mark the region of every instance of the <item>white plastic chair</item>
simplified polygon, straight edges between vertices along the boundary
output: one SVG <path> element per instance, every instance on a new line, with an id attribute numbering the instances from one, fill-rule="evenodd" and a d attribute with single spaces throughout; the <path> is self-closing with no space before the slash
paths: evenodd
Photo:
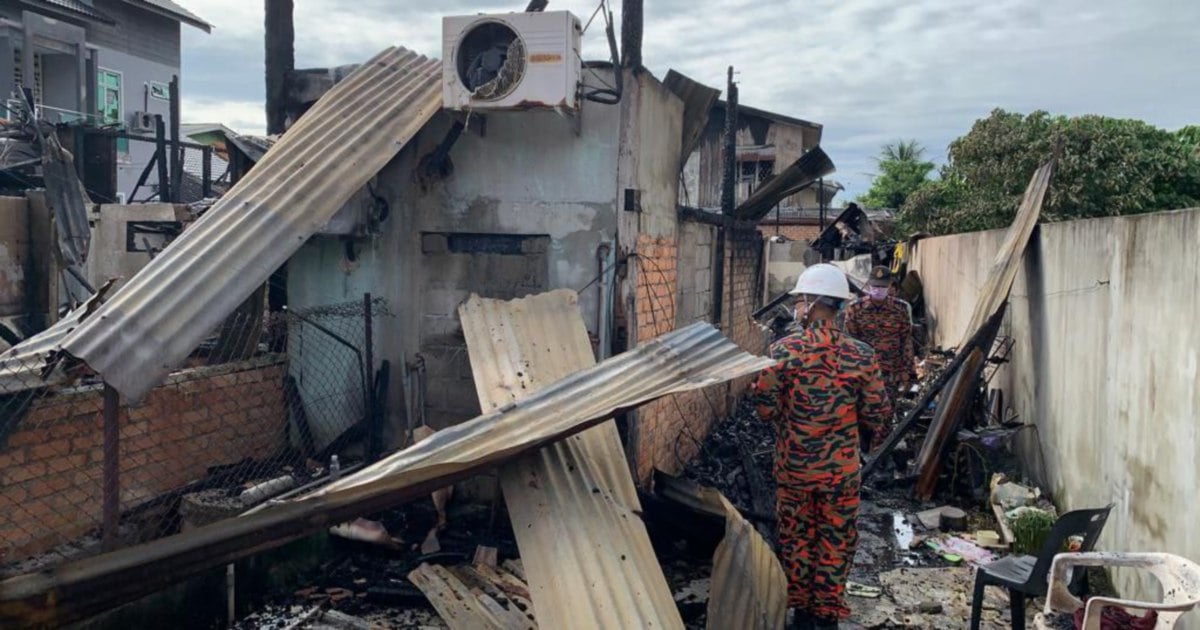
<path id="1" fill-rule="evenodd" d="M 1099 566 L 1109 568 L 1131 568 L 1148 572 L 1160 582 L 1163 598 L 1162 602 L 1149 602 L 1103 597 L 1092 597 L 1086 604 L 1083 630 L 1100 630 L 1101 613 L 1105 607 L 1113 606 L 1125 608 L 1135 612 L 1152 610 L 1158 612 L 1156 630 L 1172 629 L 1182 615 L 1200 605 L 1200 566 L 1182 557 L 1164 553 L 1129 553 L 1093 552 L 1089 553 L 1065 553 L 1057 555 L 1052 564 L 1051 579 L 1043 612 L 1036 617 L 1035 624 L 1041 630 L 1051 630 L 1045 617 L 1057 613 L 1073 613 L 1085 604 L 1068 592 L 1069 570 L 1075 567 Z"/>

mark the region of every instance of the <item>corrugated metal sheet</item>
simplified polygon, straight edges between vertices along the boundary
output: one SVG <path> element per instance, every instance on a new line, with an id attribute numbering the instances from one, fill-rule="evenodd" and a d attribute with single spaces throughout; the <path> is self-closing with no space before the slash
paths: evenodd
<path id="1" fill-rule="evenodd" d="M 666 498 L 676 501 L 694 510 L 723 518 L 726 524 L 725 535 L 714 553 L 707 614 L 707 627 L 716 630 L 739 628 L 758 630 L 776 630 L 784 626 L 787 604 L 787 578 L 774 552 L 759 533 L 719 491 L 684 480 L 661 475 L 656 477 L 656 491 Z"/>
<path id="2" fill-rule="evenodd" d="M 91 316 L 103 301 L 116 280 L 111 279 L 103 285 L 81 306 L 41 333 L 28 339 L 0 354 L 0 394 L 13 393 L 47 386 L 63 381 L 66 376 L 55 359 L 60 342 L 84 319 Z"/>
<path id="3" fill-rule="evenodd" d="M 704 85 L 672 69 L 668 71 L 664 81 L 665 87 L 681 99 L 684 103 L 680 168 L 682 169 L 691 155 L 699 145 L 701 137 L 708 124 L 710 110 L 721 94 L 720 90 Z"/>
<path id="4" fill-rule="evenodd" d="M 139 400 L 187 357 L 199 342 L 276 270 L 415 135 L 441 106 L 440 63 L 397 47 L 382 52 L 332 89 L 288 131 L 258 165 L 203 216 L 62 341 L 63 350 L 86 363 L 128 399 Z"/>
<path id="5" fill-rule="evenodd" d="M 772 364 L 771 360 L 746 353 L 705 322 L 673 332 L 568 377 L 498 411 L 438 432 L 433 436 L 298 501 L 277 505 L 248 516 L 227 520 L 131 548 L 63 565 L 57 568 L 0 582 L 0 627 L 57 627 L 119 605 L 201 572 L 279 546 L 313 532 L 420 497 L 451 482 L 501 464 L 538 447 L 549 444 L 601 423 L 617 412 L 672 393 L 709 386 L 758 372 Z M 595 580 L 610 580 L 619 576 L 594 575 Z"/>
<path id="6" fill-rule="evenodd" d="M 614 421 L 609 420 L 577 435 L 505 464 L 500 471 L 501 483 L 540 628 L 683 628 L 682 620 L 640 517 L 641 507 Z M 482 409 L 489 411 L 511 405 L 580 370 L 596 364 L 575 291 L 561 290 L 512 301 L 491 300 L 473 296 L 458 309 Z"/>
<path id="7" fill-rule="evenodd" d="M 561 380 L 498 411 L 440 431 L 424 441 L 324 488 L 319 495 L 349 489 L 394 488 L 451 476 L 457 471 L 478 470 L 497 465 L 524 451 L 553 442 L 597 424 L 617 413 L 671 393 L 706 387 L 758 372 L 773 364 L 772 360 L 745 353 L 710 324 L 701 322 L 667 334 Z"/>

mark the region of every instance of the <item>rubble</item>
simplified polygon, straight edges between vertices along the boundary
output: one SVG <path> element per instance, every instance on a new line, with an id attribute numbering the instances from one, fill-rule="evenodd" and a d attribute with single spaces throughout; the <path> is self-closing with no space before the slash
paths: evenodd
<path id="1" fill-rule="evenodd" d="M 773 464 L 776 436 L 774 427 L 758 418 L 747 398 L 739 404 L 730 417 L 714 426 L 702 444 L 698 455 L 685 469 L 683 476 L 701 485 L 717 489 L 743 514 L 756 521 L 773 520 L 774 490 Z M 766 515 L 750 508 L 763 499 L 756 499 L 755 486 L 751 481 L 752 475 L 760 480 L 760 494 L 765 492 L 772 508 Z M 747 465 L 751 463 L 757 469 L 747 472 Z"/>

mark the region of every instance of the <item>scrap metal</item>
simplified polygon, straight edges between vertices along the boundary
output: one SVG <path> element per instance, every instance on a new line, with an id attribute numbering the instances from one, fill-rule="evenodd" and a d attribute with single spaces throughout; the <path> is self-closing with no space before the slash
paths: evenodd
<path id="1" fill-rule="evenodd" d="M 68 334 L 60 346 L 70 355 L 84 362 L 131 401 L 139 400 L 185 359 L 194 348 L 318 230 L 440 110 L 440 63 L 400 48 L 391 48 L 376 56 L 327 93 L 238 184 L 157 257 L 116 292 L 95 314 Z"/>
<path id="2" fill-rule="evenodd" d="M 978 331 L 985 330 L 983 341 L 967 351 L 967 358 L 954 372 L 949 390 L 939 400 L 933 422 L 917 457 L 918 479 L 914 496 L 923 500 L 930 500 L 935 489 L 943 456 L 951 438 L 957 431 L 970 400 L 977 390 L 977 383 L 998 330 L 999 322 L 995 315 L 1005 310 L 1017 270 L 1039 218 L 1042 204 L 1057 160 L 1051 159 L 1034 173 L 1026 190 L 1020 207 L 995 258 L 987 280 L 982 289 L 967 329 L 967 340 L 976 337 Z"/>
<path id="3" fill-rule="evenodd" d="M 547 628 L 683 628 L 683 623 L 640 516 L 642 510 L 614 420 L 609 420 L 576 436 L 510 462 L 500 468 L 500 482 L 517 541 L 539 624 Z M 511 301 L 490 300 L 473 296 L 458 309 L 481 406 L 486 412 L 516 403 L 552 384 L 596 363 L 575 291 L 560 290 Z"/>
<path id="4" fill-rule="evenodd" d="M 680 170 L 683 169 L 691 155 L 695 151 L 708 124 L 711 109 L 721 94 L 720 90 L 702 84 L 672 69 L 667 74 L 663 82 L 665 87 L 683 101 L 684 107 L 682 121 Z"/>
<path id="5" fill-rule="evenodd" d="M 725 523 L 725 535 L 714 552 L 712 576 L 707 613 L 707 627 L 715 630 L 727 628 L 743 628 L 761 630 L 775 630 L 784 626 L 787 604 L 787 579 L 776 555 L 760 534 L 718 490 L 666 475 L 656 475 L 656 492 L 697 512 L 721 518 Z"/>
<path id="6" fill-rule="evenodd" d="M 699 323 L 667 334 L 557 382 L 528 397 L 470 421 L 442 430 L 425 440 L 295 502 L 272 506 L 252 515 L 229 519 L 148 543 L 0 582 L 0 628 L 57 627 L 104 611 L 204 571 L 282 545 L 312 533 L 426 495 L 439 488 L 504 463 L 532 450 L 569 437 L 624 411 L 669 394 L 711 386 L 758 372 L 773 362 L 744 352 L 709 324 Z"/>
<path id="7" fill-rule="evenodd" d="M 990 339 L 998 329 L 1006 310 L 1002 308 L 960 348 L 945 369 L 941 371 L 931 384 L 924 388 L 924 393 L 920 396 L 903 421 L 898 424 L 885 441 L 865 463 L 861 472 L 861 477 L 865 482 L 878 465 L 893 451 L 898 444 L 909 432 L 930 404 L 961 367 L 975 349 L 990 345 Z"/>

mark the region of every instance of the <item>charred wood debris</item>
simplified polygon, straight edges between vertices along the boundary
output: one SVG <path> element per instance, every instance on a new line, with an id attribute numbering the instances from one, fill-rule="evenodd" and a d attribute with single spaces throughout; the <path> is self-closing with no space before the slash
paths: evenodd
<path id="1" fill-rule="evenodd" d="M 239 621 L 238 628 L 407 627 L 444 627 L 446 611 L 428 592 L 464 590 L 496 602 L 496 609 L 521 617 L 530 603 L 522 578 L 517 545 L 502 507 L 451 500 L 444 526 L 433 501 L 416 502 L 364 522 L 390 534 L 383 536 L 330 536 L 333 554 L 298 581 L 267 585 L 253 613 Z M 995 473 L 1015 475 L 1016 460 L 1008 447 L 1018 431 L 1016 420 L 995 415 L 1002 402 L 987 389 L 996 367 L 1003 364 L 1012 341 L 1003 338 L 993 342 L 988 369 L 982 372 L 943 463 L 935 502 L 912 497 L 915 477 L 909 470 L 934 417 L 934 401 L 918 411 L 914 404 L 938 394 L 954 352 L 929 352 L 922 377 L 909 396 L 896 401 L 898 419 L 913 418 L 907 433 L 863 485 L 863 507 L 859 518 L 860 546 L 850 580 L 869 597 L 888 581 L 880 579 L 891 571 L 953 566 L 964 562 L 927 543 L 943 534 L 940 527 L 922 523 L 915 515 L 949 504 L 963 507 L 966 531 L 999 529 L 987 505 L 989 479 Z M 727 419 L 714 425 L 680 478 L 719 490 L 775 547 L 773 461 L 776 435 L 774 426 L 759 419 L 748 399 L 744 399 Z M 705 628 L 707 594 L 713 552 L 725 532 L 720 519 L 702 517 L 669 497 L 650 491 L 641 494 L 647 529 L 687 627 Z"/>

